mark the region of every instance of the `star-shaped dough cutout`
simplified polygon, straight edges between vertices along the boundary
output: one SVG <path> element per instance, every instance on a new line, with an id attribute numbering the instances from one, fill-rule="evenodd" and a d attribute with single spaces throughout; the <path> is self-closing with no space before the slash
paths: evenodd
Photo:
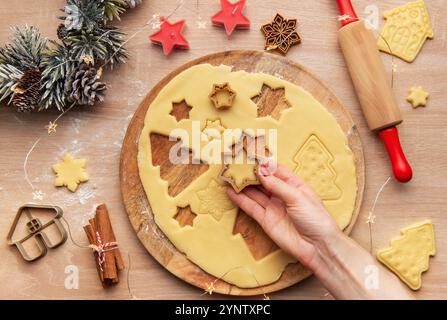
<path id="1" fill-rule="evenodd" d="M 66 186 L 70 191 L 75 192 L 81 182 L 88 181 L 89 177 L 85 169 L 86 159 L 75 159 L 71 154 L 66 154 L 63 160 L 63 162 L 53 165 L 53 171 L 57 174 L 54 184 L 57 187 Z"/>
<path id="2" fill-rule="evenodd" d="M 249 28 L 250 22 L 247 17 L 242 14 L 244 8 L 246 0 L 241 0 L 237 2 L 233 3 L 227 0 L 221 0 L 221 10 L 212 17 L 212 23 L 216 25 L 224 25 L 227 35 L 230 36 L 236 28 Z"/>
<path id="3" fill-rule="evenodd" d="M 409 93 L 410 93 L 408 97 L 407 96 L 407 101 L 411 103 L 413 107 L 414 108 L 421 107 L 425 107 L 427 103 L 427 100 L 429 96 L 429 93 L 425 91 L 422 87 L 423 86 L 417 86 L 419 87 L 414 87 L 410 89 Z"/>
<path id="4" fill-rule="evenodd" d="M 219 174 L 219 178 L 229 183 L 237 193 L 241 192 L 244 188 L 250 185 L 256 185 L 261 184 L 257 178 L 256 173 L 258 166 L 256 159 L 251 159 L 248 155 L 246 150 L 243 147 L 242 150 L 238 151 L 228 164 L 224 164 Z"/>
<path id="5" fill-rule="evenodd" d="M 162 45 L 164 54 L 169 55 L 174 48 L 186 49 L 190 47 L 187 41 L 181 33 L 183 29 L 185 24 L 184 20 L 182 20 L 173 24 L 170 23 L 166 20 L 162 20 L 163 22 L 160 27 L 160 30 L 150 36 L 151 41 L 157 44 Z"/>
<path id="6" fill-rule="evenodd" d="M 219 184 L 215 179 L 212 179 L 206 188 L 201 190 L 196 193 L 200 201 L 199 214 L 211 214 L 216 220 L 220 220 L 222 218 L 223 214 L 235 208 L 234 204 L 228 197 L 226 192 L 227 188 L 223 185 Z"/>

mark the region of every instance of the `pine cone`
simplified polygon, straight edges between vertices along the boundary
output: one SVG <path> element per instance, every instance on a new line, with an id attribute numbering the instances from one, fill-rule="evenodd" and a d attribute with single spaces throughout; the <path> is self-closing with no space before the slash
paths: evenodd
<path id="1" fill-rule="evenodd" d="M 100 81 L 99 80 L 98 73 L 96 69 L 86 63 L 82 63 L 76 68 L 75 68 L 65 85 L 65 93 L 66 93 L 68 102 L 74 102 L 78 105 L 94 105 L 98 101 L 102 102 L 104 99 L 104 92 L 106 89 L 106 84 Z"/>
<path id="2" fill-rule="evenodd" d="M 58 26 L 57 31 L 57 35 L 60 40 L 64 42 L 66 39 L 68 35 L 68 31 L 64 24 L 62 23 Z"/>
<path id="3" fill-rule="evenodd" d="M 12 101 L 13 106 L 16 107 L 19 112 L 27 112 L 35 110 L 38 105 L 40 101 L 41 96 L 40 92 L 41 72 L 35 69 L 27 69 L 24 73 L 20 79 L 14 91 L 15 91 Z"/>
<path id="4" fill-rule="evenodd" d="M 130 8 L 134 8 L 142 3 L 142 0 L 126 0 L 127 6 Z"/>

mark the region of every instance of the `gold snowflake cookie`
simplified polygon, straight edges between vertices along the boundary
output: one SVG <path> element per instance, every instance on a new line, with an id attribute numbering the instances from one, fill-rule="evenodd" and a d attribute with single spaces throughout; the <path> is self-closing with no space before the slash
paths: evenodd
<path id="1" fill-rule="evenodd" d="M 429 93 L 424 90 L 421 86 L 417 86 L 419 87 L 414 87 L 409 90 L 409 96 L 407 97 L 407 101 L 411 103 L 413 107 L 414 108 L 421 107 L 425 107 L 427 103 L 427 100 L 429 96 Z"/>
<path id="2" fill-rule="evenodd" d="M 71 154 L 66 154 L 63 160 L 63 162 L 53 165 L 53 169 L 57 176 L 53 184 L 57 187 L 66 186 L 70 191 L 75 192 L 81 182 L 88 181 L 89 177 L 85 169 L 86 159 L 75 159 Z"/>
<path id="3" fill-rule="evenodd" d="M 436 250 L 433 223 L 429 219 L 407 227 L 401 230 L 401 237 L 391 240 L 391 247 L 377 251 L 377 259 L 392 271 L 406 284 L 413 290 L 418 290 L 421 286 L 422 282 L 421 278 L 421 274 L 429 269 L 429 257 L 436 255 Z"/>
<path id="4" fill-rule="evenodd" d="M 387 21 L 381 32 L 378 41 L 378 46 L 380 50 L 394 55 L 408 62 L 413 62 L 420 51 L 424 43 L 427 38 L 432 39 L 434 35 L 429 16 L 428 11 L 423 0 L 418 0 L 396 8 L 385 13 L 384 17 Z"/>

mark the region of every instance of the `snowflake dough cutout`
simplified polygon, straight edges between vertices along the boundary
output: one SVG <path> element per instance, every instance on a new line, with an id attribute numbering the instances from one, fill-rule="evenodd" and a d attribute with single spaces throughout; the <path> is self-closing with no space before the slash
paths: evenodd
<path id="1" fill-rule="evenodd" d="M 218 221 L 222 218 L 223 214 L 235 208 L 236 208 L 232 201 L 228 197 L 226 191 L 227 187 L 218 183 L 215 179 L 212 179 L 206 188 L 201 190 L 197 192 L 197 195 L 200 200 L 199 214 L 209 214 L 213 216 Z"/>
<path id="2" fill-rule="evenodd" d="M 422 87 L 423 86 L 417 86 L 419 87 L 414 87 L 409 90 L 409 96 L 407 97 L 407 101 L 411 103 L 414 109 L 415 108 L 420 107 L 424 107 L 426 106 L 428 97 L 429 97 L 429 93 L 425 91 Z"/>
<path id="3" fill-rule="evenodd" d="M 429 269 L 429 260 L 430 256 L 434 256 L 436 252 L 435 238 L 433 224 L 429 219 L 407 227 L 401 230 L 401 237 L 391 240 L 390 247 L 377 251 L 377 259 L 392 271 L 406 284 L 413 290 L 419 290 L 422 284 L 421 274 Z"/>
<path id="4" fill-rule="evenodd" d="M 71 192 L 75 192 L 81 182 L 86 182 L 89 178 L 87 173 L 85 170 L 86 159 L 76 159 L 70 154 L 66 154 L 62 162 L 53 165 L 53 171 L 57 174 L 54 184 L 57 188 L 58 187 L 66 186 Z"/>

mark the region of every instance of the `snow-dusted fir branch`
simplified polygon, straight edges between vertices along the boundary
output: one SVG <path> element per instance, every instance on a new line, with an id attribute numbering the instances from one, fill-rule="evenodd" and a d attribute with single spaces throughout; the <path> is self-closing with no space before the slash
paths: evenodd
<path id="1" fill-rule="evenodd" d="M 112 20 L 116 20 L 127 10 L 140 4 L 142 0 L 67 0 L 67 5 L 61 10 L 64 14 L 59 18 L 63 21 L 57 29 L 58 41 L 50 41 L 43 37 L 37 28 L 26 26 L 21 28 L 17 27 L 13 28 L 11 42 L 0 49 L 0 100 L 15 107 L 19 111 L 38 111 L 55 108 L 62 111 L 73 102 L 78 105 L 93 105 L 97 102 L 102 101 L 106 86 L 100 79 L 104 67 L 112 68 L 116 65 L 125 61 L 128 57 L 125 47 L 124 34 L 116 27 L 109 25 Z"/>

